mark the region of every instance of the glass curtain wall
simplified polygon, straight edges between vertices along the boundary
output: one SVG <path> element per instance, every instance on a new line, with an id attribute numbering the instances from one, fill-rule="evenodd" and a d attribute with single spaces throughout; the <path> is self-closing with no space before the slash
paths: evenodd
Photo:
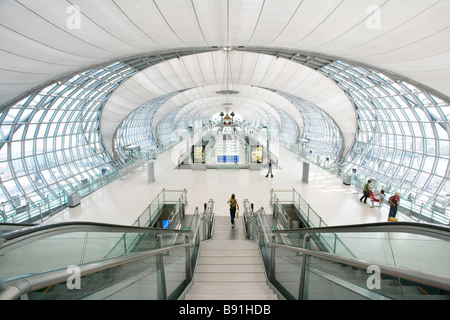
<path id="1" fill-rule="evenodd" d="M 287 113 L 281 109 L 273 105 L 270 107 L 274 108 L 279 115 L 281 120 L 281 124 L 278 128 L 278 124 L 273 130 L 278 130 L 278 140 L 281 140 L 291 144 L 295 144 L 299 137 L 299 129 L 297 124 L 291 116 Z M 275 137 L 271 137 L 272 139 Z"/>
<path id="2" fill-rule="evenodd" d="M 119 62 L 107 66 L 93 69 L 52 84 L 38 92 L 31 95 L 0 113 L 0 202 L 19 207 L 23 202 L 34 203 L 49 196 L 59 196 L 62 190 L 70 191 L 84 180 L 100 175 L 102 169 L 112 166 L 110 158 L 102 143 L 99 125 L 101 109 L 112 92 L 124 81 L 139 71 L 126 64 Z M 354 144 L 344 160 L 343 171 L 350 174 L 354 168 L 360 176 L 373 178 L 405 196 L 411 193 L 416 201 L 445 208 L 450 205 L 450 174 L 449 170 L 450 146 L 450 104 L 406 82 L 390 78 L 379 72 L 334 60 L 317 70 L 332 79 L 345 91 L 355 107 L 358 121 Z M 247 120 L 246 125 L 258 128 L 265 126 L 279 130 L 279 139 L 289 145 L 297 142 L 299 137 L 308 142 L 306 148 L 334 162 L 339 159 L 342 146 L 342 139 L 339 129 L 330 117 L 316 106 L 298 97 L 284 92 L 276 91 L 295 105 L 302 115 L 304 127 L 301 138 L 294 120 L 276 106 L 272 106 L 279 114 L 283 122 L 280 128 L 268 111 L 265 117 L 260 116 Z M 182 116 L 175 124 L 173 120 L 182 106 L 165 116 L 155 131 L 151 126 L 154 115 L 160 106 L 179 92 L 175 92 L 150 101 L 134 112 L 124 121 L 118 130 L 114 141 L 116 150 L 131 144 L 139 145 L 143 151 L 153 151 L 159 144 L 172 142 L 174 130 L 180 136 L 192 123 L 192 118 Z M 208 123 L 212 119 L 201 119 Z"/>
<path id="3" fill-rule="evenodd" d="M 126 79 L 135 74 L 136 70 L 121 63 L 115 63 L 109 66 L 93 69 L 71 77 L 69 80 L 57 82 L 11 106 L 0 114 L 0 200 L 3 204 L 2 210 L 6 211 L 25 204 L 34 204 L 49 197 L 59 197 L 64 191 L 71 192 L 81 181 L 101 175 L 102 168 L 109 168 L 110 158 L 102 143 L 99 128 L 100 113 L 103 105 L 113 91 Z"/>
<path id="4" fill-rule="evenodd" d="M 310 156 L 314 157 L 318 155 L 323 159 L 329 159 L 329 164 L 335 163 L 339 159 L 342 146 L 342 137 L 339 129 L 333 120 L 321 109 L 308 101 L 296 96 L 283 92 L 276 92 L 290 101 L 301 113 L 303 120 L 304 127 L 302 136 L 300 137 L 304 143 L 300 146 L 302 153 L 306 156 Z M 293 142 L 282 137 L 288 145 Z M 299 133 L 297 128 L 297 132 L 293 131 L 292 134 L 295 135 Z"/>
<path id="5" fill-rule="evenodd" d="M 349 173 L 355 168 L 361 177 L 374 178 L 394 191 L 399 191 L 405 198 L 408 194 L 417 202 L 436 205 L 444 208 L 450 205 L 449 156 L 450 137 L 449 126 L 450 108 L 449 103 L 421 90 L 406 82 L 391 79 L 382 73 L 336 61 L 324 67 L 319 71 L 336 81 L 352 100 L 357 112 L 358 127 L 353 148 L 345 159 L 345 171 Z"/>
<path id="6" fill-rule="evenodd" d="M 157 127 L 157 139 L 160 145 L 169 145 L 175 143 L 180 139 L 180 135 L 176 129 L 176 124 L 174 123 L 174 119 L 178 113 L 185 105 L 181 105 L 164 116 L 164 118 L 160 122 Z"/>
<path id="7" fill-rule="evenodd" d="M 116 136 L 114 140 L 115 148 L 118 157 L 126 156 L 122 148 L 129 145 L 138 145 L 141 147 L 141 151 L 145 154 L 153 151 L 159 148 L 159 143 L 152 131 L 151 125 L 155 114 L 161 105 L 162 105 L 179 92 L 175 92 L 154 99 L 144 104 L 129 115 L 122 123 L 117 130 Z"/>

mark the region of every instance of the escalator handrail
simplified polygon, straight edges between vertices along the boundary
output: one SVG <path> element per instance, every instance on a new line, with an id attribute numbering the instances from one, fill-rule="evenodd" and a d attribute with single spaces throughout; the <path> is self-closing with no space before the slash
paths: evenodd
<path id="1" fill-rule="evenodd" d="M 0 224 L 0 228 L 6 227 L 4 228 L 10 228 L 12 230 L 18 229 L 26 227 L 31 227 L 36 225 L 34 224 L 18 223 L 14 223 L 2 222 Z"/>
<path id="2" fill-rule="evenodd" d="M 180 230 L 132 226 L 111 224 L 91 222 L 65 222 L 48 225 L 42 225 L 24 228 L 6 233 L 1 235 L 0 239 L 4 241 L 0 248 L 0 251 L 15 247 L 22 244 L 56 235 L 75 232 L 122 232 L 165 234 L 172 234 L 176 233 L 181 234 L 189 234 L 189 230 Z"/>
<path id="3" fill-rule="evenodd" d="M 408 222 L 383 222 L 381 223 L 358 224 L 352 225 L 332 226 L 313 228 L 301 228 L 285 230 L 273 230 L 272 232 L 277 234 L 286 233 L 300 233 L 304 234 L 321 233 L 338 233 L 379 232 L 400 232 L 417 234 L 442 239 L 440 240 L 450 241 L 450 227 L 431 224 Z"/>
<path id="4" fill-rule="evenodd" d="M 383 274 L 386 274 L 394 277 L 398 277 L 403 279 L 445 290 L 450 291 L 450 277 L 443 276 L 395 266 L 375 262 L 371 262 L 349 257 L 345 257 L 330 253 L 317 251 L 270 242 L 266 242 L 266 246 L 285 249 L 297 252 L 298 253 L 316 257 L 330 261 L 335 263 L 339 263 L 354 266 L 352 267 L 362 268 L 365 270 L 369 267 L 375 265 L 379 267 Z"/>
<path id="5" fill-rule="evenodd" d="M 15 281 L 4 290 L 0 292 L 0 300 L 14 300 L 27 293 L 38 290 L 60 283 L 67 281 L 68 277 L 67 268 L 63 268 L 57 270 L 30 276 Z M 190 242 L 165 248 L 157 249 L 144 252 L 130 254 L 123 256 L 102 261 L 94 262 L 79 266 L 81 277 L 115 267 L 134 262 L 153 256 L 166 253 L 172 250 L 180 249 L 194 246 L 194 243 Z"/>

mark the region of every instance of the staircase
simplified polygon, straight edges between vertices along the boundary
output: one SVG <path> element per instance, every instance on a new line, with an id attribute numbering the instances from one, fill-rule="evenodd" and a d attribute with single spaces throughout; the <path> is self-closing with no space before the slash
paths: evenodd
<path id="1" fill-rule="evenodd" d="M 213 236 L 211 240 L 201 243 L 193 280 L 193 284 L 185 296 L 185 300 L 278 300 L 277 296 L 269 286 L 267 282 L 263 263 L 258 246 L 254 241 L 246 240 L 244 232 L 244 226 L 241 217 L 235 220 L 235 227 L 231 228 L 230 217 L 215 216 Z"/>

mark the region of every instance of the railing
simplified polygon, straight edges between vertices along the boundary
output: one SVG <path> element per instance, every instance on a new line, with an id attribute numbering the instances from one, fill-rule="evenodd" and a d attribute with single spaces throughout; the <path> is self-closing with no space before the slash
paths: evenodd
<path id="1" fill-rule="evenodd" d="M 84 288 L 89 288 L 81 280 L 109 269 L 128 267 L 147 271 L 157 274 L 157 281 L 147 281 L 148 291 L 154 294 L 150 295 L 134 297 L 134 299 L 160 299 L 165 300 L 171 298 L 175 291 L 167 291 L 166 271 L 174 262 L 167 262 L 164 256 L 170 254 L 178 254 L 180 259 L 187 259 L 185 280 L 190 277 L 189 264 L 189 256 L 186 252 L 190 250 L 194 245 L 192 242 L 187 244 L 129 255 L 108 260 L 102 263 L 91 263 L 77 267 L 77 266 L 70 267 L 24 278 L 16 281 L 0 293 L 0 300 L 4 300 L 29 299 L 38 298 L 38 293 L 35 298 L 32 293 L 43 289 L 58 285 L 65 286 L 67 291 L 74 290 L 73 295 L 63 298 L 68 299 L 82 299 L 94 294 L 99 294 L 98 290 L 105 289 L 96 285 L 95 289 L 80 291 Z M 76 283 L 71 284 L 68 280 L 72 270 L 76 271 L 77 278 L 81 279 L 78 288 Z M 146 268 L 142 268 L 139 264 L 146 264 Z M 177 284 L 183 286 L 183 281 Z M 114 285 L 114 283 L 108 283 L 108 285 Z"/>
<path id="2" fill-rule="evenodd" d="M 325 227 L 318 229 L 305 229 L 300 233 L 296 230 L 273 230 L 263 208 L 257 212 L 246 212 L 245 217 L 247 236 L 259 244 L 264 262 L 268 279 L 281 294 L 287 299 L 445 299 L 450 299 L 450 276 L 441 274 L 430 269 L 413 270 L 409 264 L 402 267 L 390 265 L 380 260 L 378 256 L 373 255 L 371 260 L 342 256 L 330 253 L 318 251 L 315 241 L 310 241 L 316 233 L 371 233 L 389 232 L 392 236 L 407 233 L 433 238 L 438 246 L 448 245 L 450 241 L 450 230 L 444 227 L 440 228 L 433 227 L 423 230 L 423 224 L 377 224 L 366 226 Z M 399 249 L 396 253 L 397 257 L 405 254 L 405 248 L 415 248 L 409 255 L 408 261 L 426 259 L 429 266 L 449 260 L 449 252 L 448 248 L 434 255 L 431 261 L 429 256 L 423 257 L 426 251 L 417 251 L 416 245 L 407 241 L 402 244 L 403 250 Z M 278 243 L 279 234 L 295 234 L 302 239 L 301 248 Z M 427 245 L 433 245 L 428 241 Z M 365 240 L 360 237 L 359 241 Z"/>
<path id="3" fill-rule="evenodd" d="M 447 206 L 447 208 L 439 206 L 433 203 L 429 204 L 421 203 L 418 202 L 414 195 L 410 194 L 406 195 L 401 194 L 400 197 L 401 200 L 399 206 L 398 211 L 410 217 L 418 222 L 435 223 L 446 225 L 450 225 L 450 210 Z M 355 188 L 355 192 L 360 194 L 362 197 L 362 185 L 371 177 L 364 177 L 357 175 L 352 175 L 351 185 Z M 392 190 L 391 186 L 380 183 L 376 183 L 376 189 L 380 190 L 383 189 L 386 194 L 386 200 L 395 193 L 396 190 Z M 384 205 L 389 206 L 388 201 L 384 201 Z"/>
<path id="4" fill-rule="evenodd" d="M 327 225 L 322 219 L 301 196 L 295 189 L 289 190 L 272 190 L 271 191 L 270 205 L 271 204 L 278 223 L 283 228 L 277 228 L 280 230 L 285 230 L 289 229 L 289 218 L 283 207 L 286 205 L 292 205 L 300 215 L 303 222 L 308 228 L 316 228 L 327 227 Z M 318 245 L 324 250 L 333 253 L 344 254 L 348 256 L 356 257 L 338 235 L 330 233 L 325 234 L 315 234 L 314 237 Z M 300 247 L 302 242 L 299 245 L 297 239 L 290 237 L 282 236 L 284 243 Z"/>
<path id="5" fill-rule="evenodd" d="M 303 247 L 305 236 L 309 236 L 309 242 L 317 250 L 328 252 L 321 242 L 330 238 L 337 238 L 341 240 L 335 250 L 330 252 L 340 256 L 354 258 L 366 261 L 375 261 L 387 265 L 417 270 L 439 275 L 450 277 L 450 270 L 447 265 L 450 258 L 450 228 L 418 223 L 402 222 L 394 225 L 387 223 L 379 223 L 344 226 L 289 230 L 273 230 L 272 234 L 277 242 L 283 244 L 293 243 L 293 246 Z M 278 239 L 289 240 L 282 242 Z M 346 244 L 343 248 L 341 244 Z"/>
<path id="6" fill-rule="evenodd" d="M 213 231 L 212 229 L 214 220 L 214 205 L 215 203 L 213 199 L 209 199 L 208 203 L 205 203 L 204 210 L 204 212 L 202 216 L 203 223 L 202 230 L 204 239 L 205 238 L 207 238 L 207 235 L 211 235 Z"/>
<path id="7" fill-rule="evenodd" d="M 450 225 L 450 208 L 447 202 L 447 206 L 440 206 L 433 203 L 427 204 L 418 202 L 413 195 L 402 194 L 400 204 L 398 210 L 419 222 L 436 223 L 446 225 Z M 305 154 L 303 150 L 299 150 L 299 145 L 280 140 L 279 145 L 296 154 L 302 158 L 331 173 L 339 177 L 343 177 L 342 169 L 344 165 L 342 158 L 332 162 L 324 160 L 322 156 L 319 161 L 309 154 Z M 353 174 L 351 184 L 357 193 L 361 191 L 361 195 L 362 197 L 361 185 L 372 177 L 366 177 L 359 175 Z M 387 198 L 399 190 L 392 190 L 391 186 L 381 183 L 377 185 L 378 190 L 383 189 L 386 193 Z M 387 201 L 384 205 L 389 205 Z"/>
<path id="8" fill-rule="evenodd" d="M 173 225 L 180 226 L 181 222 L 181 216 L 184 215 L 186 203 L 187 203 L 186 190 L 169 190 L 163 189 L 146 209 L 138 218 L 133 225 L 139 227 L 152 227 L 159 217 L 164 206 L 168 204 L 175 204 L 172 212 L 169 217 L 175 220 L 169 224 Z M 134 250 L 135 247 L 141 242 L 143 235 L 141 234 L 136 234 L 133 236 L 128 234 L 124 234 L 121 238 L 105 257 L 109 257 L 119 248 L 124 248 L 124 254 Z M 174 242 L 175 242 L 177 234 L 175 234 L 173 238 Z M 167 229 L 180 229 L 176 228 L 170 227 Z"/>
<path id="9" fill-rule="evenodd" d="M 105 163 L 99 175 L 83 179 L 76 184 L 68 183 L 66 188 L 61 188 L 55 191 L 58 194 L 41 195 L 40 201 L 26 196 L 17 196 L 10 200 L 0 203 L 0 223 L 32 223 L 37 222 L 42 223 L 46 217 L 69 207 L 68 197 L 75 194 L 79 194 L 81 198 L 86 196 L 112 182 L 132 172 L 135 172 L 137 168 L 143 166 L 146 161 L 167 150 L 174 145 L 171 144 L 146 153 L 141 153 L 140 157 L 126 157 L 111 162 Z"/>
<path id="10" fill-rule="evenodd" d="M 2 235 L 5 241 L 0 250 L 0 280 L 9 281 L 24 275 L 40 273 L 44 270 L 52 270 L 74 265 L 79 265 L 121 256 L 134 252 L 159 248 L 159 243 L 165 247 L 173 245 L 173 235 L 187 235 L 187 231 L 175 230 L 167 230 L 152 228 L 136 227 L 91 223 L 63 223 L 52 225 L 27 228 Z M 140 239 L 139 248 L 136 244 L 137 239 Z M 159 234 L 162 238 L 158 239 Z"/>
<path id="11" fill-rule="evenodd" d="M 310 206 L 300 195 L 295 189 L 287 190 L 276 190 L 272 189 L 270 196 L 270 204 L 277 210 L 276 214 L 280 213 L 283 205 L 290 204 L 294 206 L 304 219 L 305 224 L 309 227 L 318 227 L 327 226 L 320 216 Z"/>
<path id="12" fill-rule="evenodd" d="M 148 206 L 136 220 L 132 225 L 137 226 L 145 226 L 145 227 L 154 225 L 164 205 L 175 205 L 173 216 L 177 214 L 183 215 L 187 201 L 187 193 L 186 189 L 180 190 L 169 190 L 163 189 Z"/>
<path id="13" fill-rule="evenodd" d="M 95 299 L 120 292 L 135 282 L 144 281 L 147 290 L 140 291 L 138 296 L 132 295 L 133 299 L 176 299 L 191 281 L 200 242 L 209 238 L 213 216 L 212 208 L 208 207 L 201 215 L 196 207 L 189 229 L 183 230 L 173 230 L 137 227 L 109 225 L 91 223 L 87 224 L 71 223 L 49 226 L 37 227 L 8 234 L 4 237 L 5 241 L 0 249 L 0 277 L 3 281 L 3 286 L 0 286 L 0 299 L 79 299 L 88 298 Z M 133 246 L 133 251 L 126 245 L 127 241 L 135 242 L 136 236 L 140 239 L 139 244 Z M 105 252 L 112 247 L 117 248 L 105 259 Z M 118 239 L 125 245 L 116 247 Z M 30 253 L 23 256 L 24 251 Z"/>

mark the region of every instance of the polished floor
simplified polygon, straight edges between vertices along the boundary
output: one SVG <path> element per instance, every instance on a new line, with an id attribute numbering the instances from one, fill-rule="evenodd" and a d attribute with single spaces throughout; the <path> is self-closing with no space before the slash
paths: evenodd
<path id="1" fill-rule="evenodd" d="M 227 202 L 233 192 L 236 196 L 239 204 L 242 205 L 243 200 L 247 199 L 254 204 L 255 210 L 263 207 L 267 214 L 272 214 L 270 203 L 270 190 L 290 190 L 295 189 L 301 195 L 329 226 L 378 222 L 387 222 L 388 210 L 387 206 L 371 208 L 370 201 L 366 204 L 361 203 L 353 187 L 343 184 L 341 179 L 314 165 L 310 166 L 309 183 L 302 182 L 302 161 L 298 156 L 283 148 L 279 148 L 279 168 L 274 168 L 274 178 L 266 178 L 266 169 L 251 171 L 247 169 L 209 169 L 205 171 L 197 171 L 182 169 L 176 169 L 177 147 L 158 156 L 154 161 L 155 182 L 149 183 L 147 179 L 147 168 L 143 167 L 111 183 L 102 189 L 82 199 L 81 204 L 73 208 L 69 208 L 45 221 L 45 224 L 69 221 L 87 221 L 129 225 L 133 223 L 162 189 L 173 190 L 187 189 L 187 213 L 193 213 L 196 207 L 203 208 L 203 204 L 212 198 L 215 203 L 215 215 L 229 215 Z M 398 213 L 399 221 L 413 221 L 408 217 Z"/>
<path id="2" fill-rule="evenodd" d="M 228 169 L 224 170 L 213 169 L 202 171 L 196 171 L 188 169 L 176 169 L 176 160 L 179 154 L 176 147 L 158 156 L 154 161 L 155 181 L 148 183 L 147 178 L 147 168 L 143 167 L 109 184 L 102 189 L 82 199 L 81 204 L 63 211 L 46 220 L 45 224 L 70 221 L 84 221 L 131 225 L 164 188 L 168 190 L 187 190 L 187 214 L 193 213 L 197 206 L 200 210 L 209 199 L 213 199 L 215 203 L 215 216 L 229 216 L 227 201 L 234 192 L 240 206 L 245 198 L 254 204 L 255 209 L 263 207 L 268 215 L 272 215 L 270 204 L 270 190 L 297 190 L 328 226 L 382 222 L 387 222 L 388 206 L 370 208 L 369 200 L 367 204 L 359 202 L 360 194 L 356 194 L 353 187 L 344 184 L 341 179 L 314 165 L 310 166 L 309 183 L 302 182 L 302 172 L 303 162 L 294 154 L 281 147 L 279 151 L 279 168 L 274 168 L 274 178 L 265 178 L 266 170 L 253 171 Z M 440 253 L 449 251 L 447 242 L 402 234 L 380 233 L 369 238 L 364 235 L 350 235 L 341 240 L 359 257 L 373 261 L 419 270 L 433 274 L 440 274 L 450 277 L 448 266 L 450 262 L 450 256 Z M 415 221 L 399 212 L 397 218 L 401 221 Z"/>

